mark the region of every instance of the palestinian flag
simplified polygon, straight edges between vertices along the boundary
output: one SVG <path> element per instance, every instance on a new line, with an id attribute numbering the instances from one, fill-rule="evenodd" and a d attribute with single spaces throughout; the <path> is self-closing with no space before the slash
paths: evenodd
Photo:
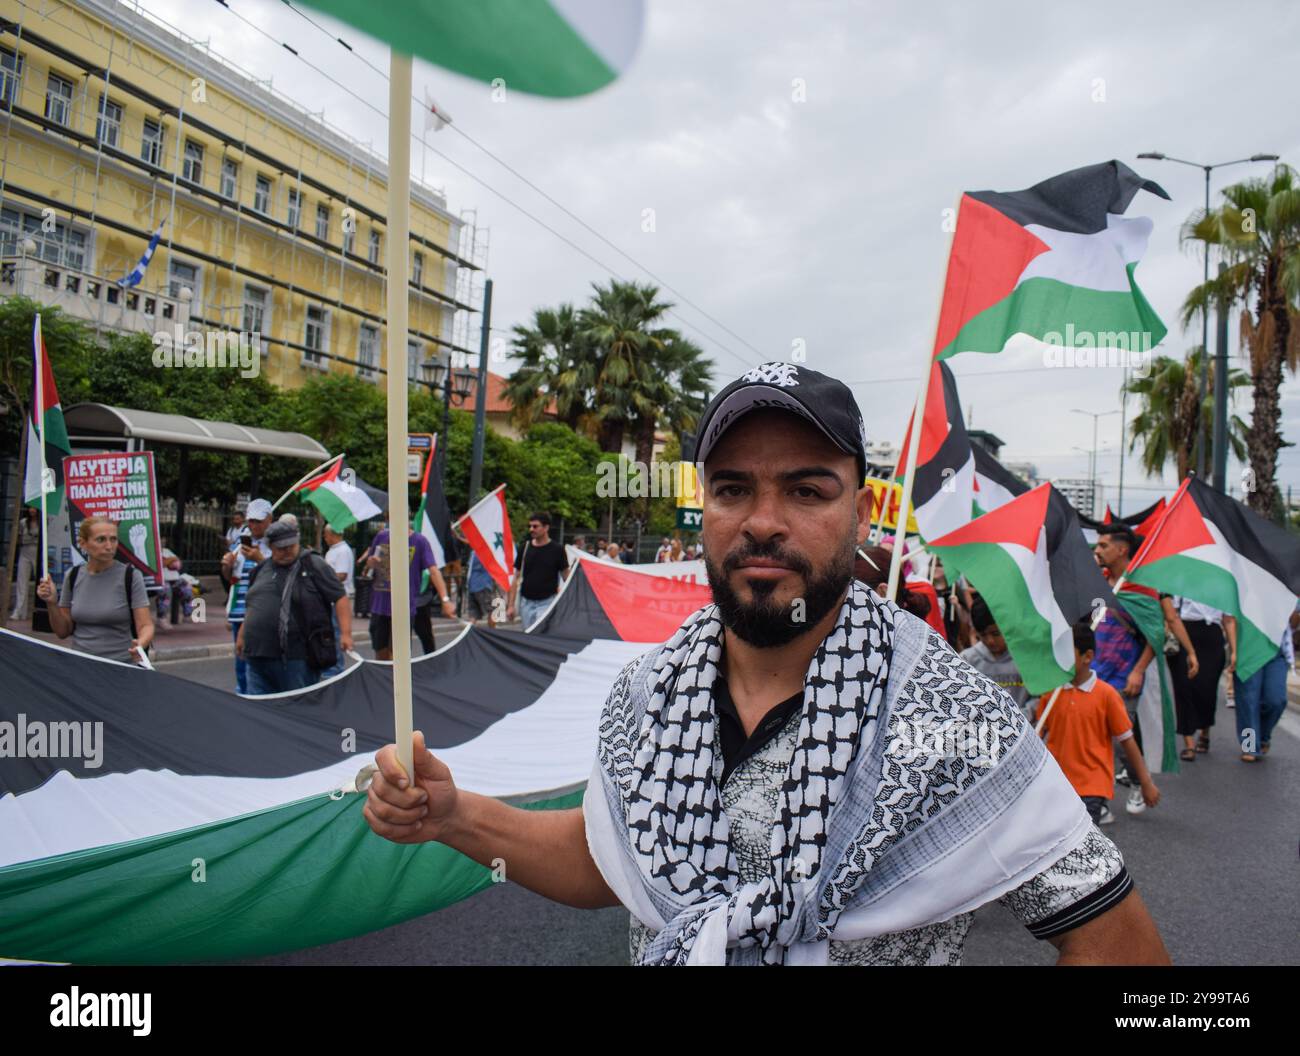
<path id="1" fill-rule="evenodd" d="M 1155 524 L 1125 573 L 1127 581 L 1164 593 L 1183 596 L 1224 611 L 1237 619 L 1237 676 L 1248 679 L 1276 655 L 1300 590 L 1300 543 L 1291 534 L 1194 477 L 1187 478 L 1171 501 L 1162 519 Z"/>
<path id="2" fill-rule="evenodd" d="M 1134 273 L 1153 227 L 1148 218 L 1126 218 L 1122 215 L 1140 189 L 1169 198 L 1157 184 L 1142 178 L 1117 160 L 1073 170 L 1019 192 L 968 192 L 961 196 L 933 355 L 943 359 L 966 351 L 1000 353 L 1016 334 L 1060 350 L 1111 348 L 1149 350 L 1161 342 L 1167 331 L 1136 284 Z M 1073 351 L 1063 363 L 1072 365 L 1078 353 Z"/>
<path id="3" fill-rule="evenodd" d="M 8 632 L 0 632 L 0 661 L 9 691 L 0 696 L 0 958 L 113 964 L 211 961 L 255 957 L 354 937 L 442 908 L 490 886 L 493 872 L 443 845 L 398 846 L 370 833 L 353 781 L 378 748 L 392 740 L 392 665 L 367 661 L 302 692 L 252 699 L 162 673 L 108 661 Z M 468 627 L 452 643 L 411 663 L 414 720 L 461 787 L 536 810 L 578 806 L 591 768 L 600 710 L 617 673 L 710 600 L 709 589 L 611 566 L 597 570 L 584 561 L 566 583 L 559 603 L 569 620 L 548 616 L 546 633 Z"/>
<path id="4" fill-rule="evenodd" d="M 602 0 L 578 4 L 570 0 L 492 0 L 486 3 L 448 3 L 443 0 L 408 0 L 402 4 L 376 3 L 372 0 L 306 0 L 312 6 L 357 27 L 398 49 L 482 82 L 503 82 L 505 89 L 553 97 L 568 97 L 592 92 L 615 80 L 630 64 L 638 47 L 644 15 L 644 0 Z"/>
<path id="5" fill-rule="evenodd" d="M 482 564 L 502 590 L 509 591 L 514 573 L 514 546 L 504 492 L 504 483 L 474 505 L 456 524 L 461 526 L 465 538 Z"/>
<path id="6" fill-rule="evenodd" d="M 933 366 L 921 428 L 912 496 L 913 515 L 922 537 L 929 540 L 945 535 L 970 522 L 973 514 L 975 490 L 975 459 L 963 419 L 954 375 L 946 363 L 936 362 Z M 908 452 L 912 437 L 912 425 L 910 422 L 902 451 Z"/>
<path id="7" fill-rule="evenodd" d="M 1128 525 L 1143 539 L 1147 536 L 1163 514 L 1167 507 L 1166 499 L 1162 496 L 1158 501 L 1144 510 L 1127 517 L 1114 515 L 1107 504 L 1102 525 L 1119 522 Z"/>
<path id="8" fill-rule="evenodd" d="M 63 458 L 71 455 L 70 444 L 52 369 L 41 332 L 41 316 L 36 313 L 33 326 L 33 378 L 27 425 L 26 463 L 24 469 L 24 504 L 36 507 L 41 505 L 43 478 L 45 483 L 47 514 L 58 514 L 62 508 L 64 489 Z M 41 379 L 38 393 L 37 376 Z"/>
<path id="9" fill-rule="evenodd" d="M 363 489 L 358 487 L 352 475 L 345 476 L 341 473 L 344 460 L 340 457 L 322 472 L 301 483 L 295 490 L 302 499 L 318 509 L 329 525 L 339 532 L 359 522 L 379 515 L 383 512 Z"/>
<path id="10" fill-rule="evenodd" d="M 1031 490 L 1030 486 L 1008 470 L 992 455 L 978 445 L 972 445 L 975 464 L 974 487 L 974 516 L 978 517 L 1002 506 Z"/>
<path id="11" fill-rule="evenodd" d="M 1143 585 L 1124 580 L 1117 594 L 1118 608 L 1109 607 L 1104 619 L 1118 619 L 1139 635 L 1153 649 L 1153 659 L 1134 707 L 1142 733 L 1144 759 L 1151 772 L 1180 772 L 1176 735 L 1176 717 L 1172 684 L 1164 654 L 1165 620 L 1159 592 Z M 1158 673 L 1154 679 L 1149 673 L 1152 667 Z"/>
<path id="12" fill-rule="evenodd" d="M 437 458 L 437 443 L 435 438 L 434 445 L 426 459 L 424 476 L 421 487 L 421 500 L 413 522 L 413 529 L 429 540 L 439 570 L 446 565 L 448 548 L 445 544 L 450 541 L 450 512 L 441 485 L 441 473 L 431 474 L 431 470 Z M 421 591 L 427 587 L 429 576 L 426 569 L 422 575 Z"/>
<path id="13" fill-rule="evenodd" d="M 1069 681 L 1074 674 L 1073 624 L 1103 605 L 1113 604 L 1115 599 L 1083 537 L 1071 505 L 1047 482 L 949 534 L 928 542 L 928 549 L 940 557 L 951 578 L 954 569 L 966 577 L 988 604 L 1031 695 L 1043 693 Z"/>

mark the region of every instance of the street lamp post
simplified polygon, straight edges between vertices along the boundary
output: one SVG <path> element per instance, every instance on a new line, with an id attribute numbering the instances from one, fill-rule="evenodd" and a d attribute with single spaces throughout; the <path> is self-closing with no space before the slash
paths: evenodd
<path id="1" fill-rule="evenodd" d="M 1193 462 L 1202 477 L 1207 477 L 1204 429 L 1201 410 L 1207 397 L 1209 372 L 1208 323 L 1209 308 L 1208 303 L 1202 312 L 1202 366 L 1199 393 L 1196 436 Z M 1210 212 L 1210 185 L 1211 173 L 1214 169 L 1237 164 L 1279 160 L 1278 154 L 1258 153 L 1247 158 L 1212 164 L 1205 164 L 1172 157 L 1159 152 L 1144 152 L 1137 155 L 1139 159 L 1167 161 L 1183 164 L 1202 169 L 1205 175 L 1205 216 Z M 1203 283 L 1208 283 L 1209 273 L 1209 242 L 1205 247 L 1203 266 Z"/>
<path id="2" fill-rule="evenodd" d="M 1098 443 L 1098 424 L 1100 417 L 1108 416 L 1114 414 L 1119 414 L 1120 410 L 1113 410 L 1102 412 L 1091 412 L 1079 409 L 1072 409 L 1072 413 L 1082 414 L 1093 418 L 1093 439 L 1090 457 L 1090 479 L 1094 497 L 1094 517 L 1095 515 L 1095 499 L 1097 484 L 1096 474 Z"/>

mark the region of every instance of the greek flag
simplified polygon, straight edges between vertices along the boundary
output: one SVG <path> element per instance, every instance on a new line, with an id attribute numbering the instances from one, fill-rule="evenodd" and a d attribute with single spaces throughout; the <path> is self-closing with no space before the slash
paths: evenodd
<path id="1" fill-rule="evenodd" d="M 120 285 L 127 288 L 135 287 L 140 283 L 156 249 L 160 239 L 164 221 L 150 239 L 148 244 L 140 260 L 128 274 L 117 282 Z"/>

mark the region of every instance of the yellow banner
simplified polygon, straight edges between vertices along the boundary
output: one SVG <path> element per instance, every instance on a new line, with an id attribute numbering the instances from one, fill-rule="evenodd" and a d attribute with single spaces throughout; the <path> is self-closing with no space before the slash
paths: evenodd
<path id="1" fill-rule="evenodd" d="M 702 509 L 702 490 L 699 482 L 695 464 L 687 461 L 678 461 L 676 479 L 676 505 L 680 508 L 684 507 L 696 509 Z"/>
<path id="2" fill-rule="evenodd" d="M 901 484 L 876 478 L 867 477 L 864 484 L 872 490 L 873 498 L 871 519 L 873 524 L 880 520 L 882 503 L 886 503 L 883 524 L 885 528 L 892 529 L 897 527 L 902 488 Z M 909 510 L 909 515 L 905 532 L 909 534 L 919 534 L 913 511 Z"/>

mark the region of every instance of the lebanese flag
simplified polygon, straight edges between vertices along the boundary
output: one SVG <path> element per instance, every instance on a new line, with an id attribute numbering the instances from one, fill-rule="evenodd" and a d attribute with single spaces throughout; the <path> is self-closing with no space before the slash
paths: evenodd
<path id="1" fill-rule="evenodd" d="M 24 504 L 37 507 L 41 504 L 43 474 L 46 482 L 46 508 L 48 514 L 57 514 L 61 511 L 64 491 L 63 458 L 72 454 L 52 369 L 42 336 L 40 314 L 36 313 L 33 326 L 33 382 L 27 422 L 28 433 L 24 474 Z M 39 399 L 36 382 L 38 371 L 41 378 Z M 42 463 L 42 440 L 44 459 Z"/>
<path id="2" fill-rule="evenodd" d="M 1125 573 L 1127 581 L 1165 593 L 1183 596 L 1224 611 L 1237 619 L 1237 676 L 1246 680 L 1276 656 L 1300 591 L 1300 544 L 1290 533 L 1193 477 L 1188 477 L 1170 502 L 1162 519 L 1154 525 Z"/>
<path id="3" fill-rule="evenodd" d="M 1118 347 L 1150 350 L 1164 338 L 1166 329 L 1136 284 L 1134 272 L 1146 248 L 1153 224 L 1148 218 L 1126 218 L 1122 215 L 1140 189 L 1168 199 L 1166 191 L 1115 160 L 1066 172 L 1020 192 L 970 191 L 961 196 L 933 355 L 942 359 L 967 351 L 997 353 L 1019 334 L 1040 345 L 1085 349 Z"/>
<path id="4" fill-rule="evenodd" d="M 302 483 L 295 489 L 302 499 L 317 508 L 330 526 L 340 533 L 353 524 L 379 515 L 383 512 L 364 490 L 358 487 L 354 482 L 341 476 L 343 460 L 340 456 L 328 469 Z"/>
<path id="5" fill-rule="evenodd" d="M 1085 541 L 1077 517 L 1066 499 L 1046 482 L 950 534 L 928 542 L 928 549 L 942 559 L 946 569 L 963 574 L 985 599 L 1031 694 L 1041 694 L 1067 682 L 1074 676 L 1073 624 L 1100 607 L 1117 603 Z"/>
<path id="6" fill-rule="evenodd" d="M 463 534 L 484 567 L 503 590 L 509 591 L 514 573 L 514 547 L 504 492 L 506 484 L 502 484 L 474 505 L 456 524 L 462 527 Z"/>
<path id="7" fill-rule="evenodd" d="M 437 567 L 441 569 L 447 564 L 445 540 L 450 539 L 450 514 L 441 484 L 441 474 L 430 474 L 437 455 L 437 437 L 426 460 L 424 476 L 421 488 L 421 501 L 414 520 L 414 530 L 428 539 L 432 548 Z M 429 575 L 426 569 L 422 575 L 422 591 L 427 585 Z M 431 481 L 433 489 L 431 495 L 430 488 Z"/>

